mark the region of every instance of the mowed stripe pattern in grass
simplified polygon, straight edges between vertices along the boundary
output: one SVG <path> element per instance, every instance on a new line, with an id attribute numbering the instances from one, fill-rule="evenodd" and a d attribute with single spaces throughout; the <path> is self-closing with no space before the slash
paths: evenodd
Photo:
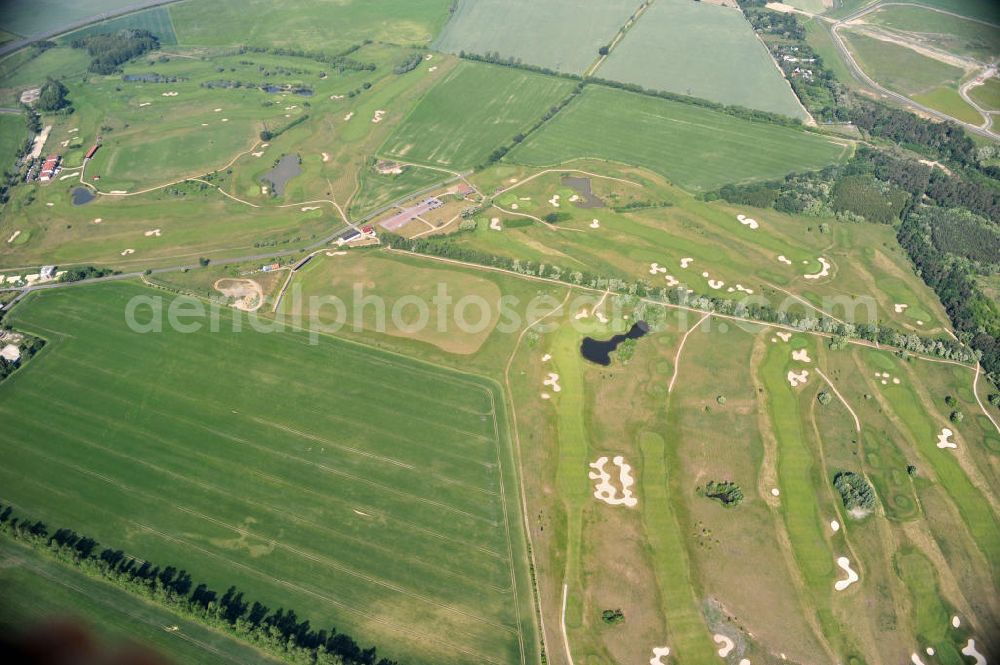
<path id="1" fill-rule="evenodd" d="M 425 96 L 388 140 L 382 150 L 384 154 L 410 161 L 458 169 L 471 167 L 484 161 L 494 149 L 511 141 L 515 134 L 525 131 L 549 108 L 568 94 L 573 84 L 568 81 L 505 67 L 463 61 Z"/>
<path id="2" fill-rule="evenodd" d="M 393 657 L 416 663 L 520 663 L 522 618 L 530 617 L 522 572 L 516 514 L 507 515 L 502 496 L 513 494 L 503 412 L 489 384 L 328 338 L 313 347 L 304 334 L 242 332 L 137 334 L 126 328 L 122 314 L 129 298 L 156 293 L 133 285 L 117 284 L 47 293 L 24 304 L 13 314 L 15 323 L 50 338 L 51 344 L 32 364 L 0 388 L 1 497 L 54 526 L 68 526 L 146 559 L 183 568 L 218 590 L 233 584 L 270 606 L 292 608 L 319 627 L 333 625 Z M 536 640 L 526 633 L 522 642 L 530 649 Z"/>
<path id="3" fill-rule="evenodd" d="M 551 121 L 512 152 L 508 159 L 528 165 L 541 166 L 560 164 L 576 158 L 593 157 L 646 167 L 661 174 L 687 190 L 705 191 L 730 183 L 779 178 L 790 172 L 820 168 L 839 160 L 847 149 L 825 137 L 788 127 L 750 121 L 705 108 L 600 86 L 588 86 L 580 96 Z"/>

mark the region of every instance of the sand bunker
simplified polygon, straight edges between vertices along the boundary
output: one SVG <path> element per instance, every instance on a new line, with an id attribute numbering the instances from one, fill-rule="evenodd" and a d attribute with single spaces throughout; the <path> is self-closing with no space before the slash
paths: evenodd
<path id="1" fill-rule="evenodd" d="M 174 91 L 169 91 L 171 92 L 166 92 L 162 93 L 162 96 L 169 97 L 170 97 L 178 96 L 179 93 Z"/>
<path id="2" fill-rule="evenodd" d="M 785 342 L 788 342 L 792 336 L 791 333 L 785 332 L 778 332 L 777 331 L 776 336 Z"/>
<path id="3" fill-rule="evenodd" d="M 817 273 L 804 275 L 805 279 L 817 279 L 828 276 L 831 265 L 825 258 L 819 257 L 817 260 L 819 261 L 822 267 L 821 271 Z"/>
<path id="4" fill-rule="evenodd" d="M 263 304 L 264 297 L 262 288 L 258 282 L 248 279 L 225 278 L 217 280 L 214 284 L 214 288 L 228 298 L 236 299 L 232 306 L 242 311 L 251 312 L 258 310 Z"/>
<path id="5" fill-rule="evenodd" d="M 124 250 L 119 254 L 122 256 L 126 256 L 135 253 L 135 249 L 129 248 Z"/>
<path id="6" fill-rule="evenodd" d="M 545 353 L 542 357 L 542 362 L 548 362 L 552 358 L 551 354 Z"/>
<path id="7" fill-rule="evenodd" d="M 144 236 L 149 237 L 160 237 L 161 235 L 161 229 L 157 228 L 149 231 L 144 232 Z"/>
<path id="8" fill-rule="evenodd" d="M 743 225 L 748 226 L 751 230 L 755 230 L 759 228 L 759 224 L 757 221 L 742 214 L 737 215 L 737 220 Z"/>
<path id="9" fill-rule="evenodd" d="M 907 304 L 903 304 L 898 303 L 894 304 L 894 309 L 895 313 L 902 313 L 910 306 Z"/>
<path id="10" fill-rule="evenodd" d="M 619 467 L 619 481 L 621 485 L 621 498 L 618 497 L 618 489 L 610 483 L 611 476 L 604 468 L 609 458 L 602 456 L 588 466 L 595 470 L 587 474 L 591 480 L 597 480 L 594 493 L 594 497 L 611 505 L 624 505 L 631 508 L 638 504 L 638 500 L 633 495 L 631 490 L 634 480 L 631 475 L 631 467 L 624 460 L 623 456 L 618 455 L 613 458 L 613 463 Z"/>
<path id="11" fill-rule="evenodd" d="M 569 201 L 572 203 L 578 201 L 580 197 L 578 195 L 574 194 L 570 196 Z"/>
<path id="12" fill-rule="evenodd" d="M 517 210 L 519 207 L 520 206 L 516 203 L 512 203 L 509 207 L 513 210 Z"/>
<path id="13" fill-rule="evenodd" d="M 47 202 L 46 205 L 48 207 L 54 207 L 55 204 L 52 202 Z"/>
<path id="14" fill-rule="evenodd" d="M 329 251 L 325 252 L 325 255 L 329 257 L 342 256 L 347 254 L 347 251 L 343 250 L 338 250 L 340 251 Z"/>
<path id="15" fill-rule="evenodd" d="M 851 585 L 859 580 L 859 576 L 850 566 L 850 560 L 846 557 L 839 557 L 836 564 L 848 574 L 848 578 L 845 580 L 838 580 L 834 586 L 837 591 L 843 591 Z"/>
<path id="16" fill-rule="evenodd" d="M 925 650 L 927 654 L 927 655 L 931 656 L 935 655 L 935 651 L 933 647 L 927 647 Z"/>
<path id="17" fill-rule="evenodd" d="M 718 654 L 720 658 L 726 658 L 736 645 L 733 640 L 727 636 L 722 634 L 714 634 L 713 637 L 714 641 L 721 646 L 718 650 Z"/>
<path id="18" fill-rule="evenodd" d="M 595 316 L 600 323 L 604 324 L 608 323 L 608 320 L 605 315 L 601 312 L 597 312 L 596 311 Z"/>
<path id="19" fill-rule="evenodd" d="M 803 370 L 797 373 L 793 371 L 789 370 L 787 374 L 787 379 L 791 386 L 794 388 L 801 384 L 806 384 L 809 374 L 809 370 Z"/>
<path id="20" fill-rule="evenodd" d="M 433 66 L 428 69 L 429 72 L 433 72 L 437 70 L 437 66 Z"/>
<path id="21" fill-rule="evenodd" d="M 751 665 L 751 661 L 748 659 L 744 658 L 740 660 L 738 665 Z"/>
<path id="22" fill-rule="evenodd" d="M 559 204 L 560 196 L 561 195 L 555 194 L 548 201 L 548 203 L 554 207 L 560 207 L 560 202 Z"/>
<path id="23" fill-rule="evenodd" d="M 266 148 L 269 147 L 269 143 L 263 143 L 259 146 L 262 148 Z"/>
<path id="24" fill-rule="evenodd" d="M 670 275 L 665 275 L 665 279 L 667 283 L 670 288 L 677 286 L 680 282 L 674 276 Z"/>
<path id="25" fill-rule="evenodd" d="M 589 228 L 595 229 L 600 228 L 600 221 L 597 219 L 593 219 L 589 226 L 591 227 Z"/>
<path id="26" fill-rule="evenodd" d="M 655 275 L 658 273 L 666 273 L 666 268 L 661 266 L 656 262 L 650 263 L 650 268 L 649 270 L 650 274 Z"/>
<path id="27" fill-rule="evenodd" d="M 575 315 L 574 318 L 576 320 L 580 320 L 586 318 L 588 318 L 589 314 L 588 309 L 584 308 Z"/>
<path id="28" fill-rule="evenodd" d="M 496 217 L 492 217 L 490 221 L 490 229 L 501 232 L 502 228 L 500 224 L 500 219 Z"/>
<path id="29" fill-rule="evenodd" d="M 264 153 L 263 151 L 256 151 L 258 152 L 253 152 L 251 153 L 253 157 L 257 158 L 261 157 Z"/>
<path id="30" fill-rule="evenodd" d="M 948 428 L 942 428 L 941 432 L 938 436 L 937 447 L 941 449 L 953 448 L 957 448 L 957 444 L 951 441 L 950 439 L 953 435 L 953 431 Z"/>
<path id="31" fill-rule="evenodd" d="M 667 665 L 661 660 L 670 654 L 670 647 L 653 647 L 653 657 L 649 661 L 649 665 Z"/>
<path id="32" fill-rule="evenodd" d="M 830 523 L 830 527 L 833 532 L 838 532 L 840 529 L 840 525 L 838 521 L 833 519 Z"/>
<path id="33" fill-rule="evenodd" d="M 920 320 L 917 320 L 915 325 L 922 326 L 924 325 L 924 321 Z"/>
<path id="34" fill-rule="evenodd" d="M 969 638 L 966 646 L 962 648 L 961 653 L 974 659 L 975 661 L 975 665 L 987 665 L 987 660 L 976 648 L 974 639 Z"/>
<path id="35" fill-rule="evenodd" d="M 508 180 L 508 183 L 513 184 L 517 183 L 518 182 L 518 178 L 513 177 Z"/>
<path id="36" fill-rule="evenodd" d="M 348 121 L 353 117 L 354 113 L 353 111 L 348 113 L 343 117 L 344 121 Z"/>
<path id="37" fill-rule="evenodd" d="M 792 265 L 793 262 L 785 257 L 784 255 L 780 255 L 777 257 L 779 262 L 789 265 Z"/>
<path id="38" fill-rule="evenodd" d="M 21 231 L 20 230 L 16 230 L 9 238 L 6 243 L 13 243 L 21 233 Z"/>
<path id="39" fill-rule="evenodd" d="M 326 152 L 322 152 L 321 154 L 323 163 L 324 162 L 329 162 L 331 158 L 330 154 Z"/>
<path id="40" fill-rule="evenodd" d="M 913 665 L 925 665 L 917 653 L 916 654 L 915 652 L 911 654 L 911 663 L 913 663 Z"/>
<path id="41" fill-rule="evenodd" d="M 724 285 L 724 281 L 709 279 L 708 284 L 711 288 L 716 290 L 721 289 Z"/>
<path id="42" fill-rule="evenodd" d="M 212 110 L 215 112 L 220 112 L 224 109 L 220 108 L 216 108 Z"/>
<path id="43" fill-rule="evenodd" d="M 303 212 L 307 212 L 311 211 L 318 210 L 321 208 L 318 206 L 304 206 L 299 209 Z"/>
<path id="44" fill-rule="evenodd" d="M 744 287 L 741 284 L 737 283 L 735 287 L 736 291 L 737 291 L 752 295 L 754 292 L 752 289 Z"/>
<path id="45" fill-rule="evenodd" d="M 548 393 L 544 392 L 540 394 L 541 399 L 545 400 L 549 400 L 552 396 Z"/>
<path id="46" fill-rule="evenodd" d="M 954 629 L 955 628 L 959 628 L 961 624 L 960 618 L 956 615 L 955 614 L 952 618 L 951 623 Z"/>
<path id="47" fill-rule="evenodd" d="M 690 264 L 695 260 L 689 257 L 680 259 L 680 267 L 683 269 L 687 269 Z"/>
<path id="48" fill-rule="evenodd" d="M 223 118 L 222 117 L 221 122 L 227 122 L 230 120 L 227 118 Z"/>
<path id="49" fill-rule="evenodd" d="M 387 111 L 379 109 L 375 111 L 373 117 L 371 121 L 373 123 L 377 123 L 381 122 L 385 115 Z"/>
<path id="50" fill-rule="evenodd" d="M 773 496 L 778 497 L 780 494 L 780 490 L 777 488 L 772 488 L 770 491 L 772 495 Z"/>
<path id="51" fill-rule="evenodd" d="M 561 392 L 561 387 L 558 382 L 559 382 L 559 374 L 550 372 L 547 378 L 543 381 L 543 385 L 546 386 L 551 387 L 554 392 Z"/>
<path id="52" fill-rule="evenodd" d="M 103 219 L 101 218 L 95 218 L 91 223 L 98 224 L 102 223 Z"/>
<path id="53" fill-rule="evenodd" d="M 812 362 L 808 354 L 808 351 L 804 349 L 798 350 L 793 350 L 792 355 L 793 360 L 804 362 Z"/>
<path id="54" fill-rule="evenodd" d="M 201 123 L 202 128 L 203 127 L 205 127 L 209 126 L 208 123 Z"/>
<path id="55" fill-rule="evenodd" d="M 152 103 L 148 102 L 143 102 L 145 103 L 141 103 L 137 106 L 141 107 L 139 108 L 148 106 Z"/>

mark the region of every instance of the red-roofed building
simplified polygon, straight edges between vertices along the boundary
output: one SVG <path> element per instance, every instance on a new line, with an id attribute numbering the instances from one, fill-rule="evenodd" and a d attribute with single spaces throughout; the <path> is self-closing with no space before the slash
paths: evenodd
<path id="1" fill-rule="evenodd" d="M 61 159 L 61 155 L 55 155 L 48 157 L 44 163 L 40 172 L 39 180 L 43 182 L 47 182 L 55 176 L 59 169 L 59 164 Z"/>
<path id="2" fill-rule="evenodd" d="M 100 147 L 100 144 L 94 144 L 88 151 L 85 156 L 85 159 L 91 159 Z"/>
<path id="3" fill-rule="evenodd" d="M 374 237 L 375 235 L 375 228 L 371 225 L 367 225 L 363 227 L 362 226 L 361 230 L 363 234 Z"/>

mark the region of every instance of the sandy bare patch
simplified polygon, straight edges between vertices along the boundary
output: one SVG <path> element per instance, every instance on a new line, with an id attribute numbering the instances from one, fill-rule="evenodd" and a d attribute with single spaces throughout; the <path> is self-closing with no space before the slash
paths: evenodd
<path id="1" fill-rule="evenodd" d="M 550 372 L 545 380 L 543 381 L 543 385 L 546 386 L 551 387 L 554 392 L 561 392 L 561 387 L 559 383 L 559 374 Z"/>
<path id="2" fill-rule="evenodd" d="M 714 634 L 713 639 L 720 647 L 717 652 L 720 658 L 726 658 L 735 647 L 735 644 L 733 640 L 727 636 L 722 634 Z"/>
<path id="3" fill-rule="evenodd" d="M 677 286 L 680 282 L 674 276 L 667 274 L 669 275 L 665 275 L 665 279 L 669 288 Z"/>
<path id="4" fill-rule="evenodd" d="M 229 119 L 227 118 L 222 118 L 221 121 L 222 122 L 224 123 L 229 121 Z"/>
<path id="5" fill-rule="evenodd" d="M 831 265 L 824 257 L 819 257 L 817 260 L 821 263 L 822 269 L 817 273 L 804 275 L 804 278 L 809 279 L 817 279 L 828 276 Z"/>
<path id="6" fill-rule="evenodd" d="M 202 127 L 206 127 L 210 125 L 207 123 L 201 123 L 201 125 Z"/>
<path id="7" fill-rule="evenodd" d="M 971 638 L 969 638 L 966 646 L 962 648 L 961 653 L 974 659 L 976 665 L 987 665 L 987 659 L 976 649 L 975 640 Z"/>
<path id="8" fill-rule="evenodd" d="M 569 201 L 569 202 L 574 203 L 579 200 L 579 196 L 575 194 L 574 194 L 570 196 Z"/>
<path id="9" fill-rule="evenodd" d="M 143 102 L 145 103 L 141 103 L 138 105 L 140 108 L 148 106 L 152 103 L 148 102 Z"/>
<path id="10" fill-rule="evenodd" d="M 173 97 L 178 96 L 179 93 L 175 91 L 168 91 L 170 92 L 166 92 L 162 93 L 162 96 L 169 97 Z"/>
<path id="11" fill-rule="evenodd" d="M 742 225 L 747 226 L 752 230 L 756 230 L 759 228 L 759 224 L 757 221 L 742 214 L 738 214 L 737 219 Z"/>
<path id="12" fill-rule="evenodd" d="M 708 279 L 708 284 L 711 288 L 716 290 L 720 289 L 724 286 L 724 282 L 720 280 Z"/>
<path id="13" fill-rule="evenodd" d="M 941 449 L 957 448 L 957 444 L 950 440 L 954 433 L 950 428 L 942 428 L 941 432 L 937 437 L 937 447 Z"/>
<path id="14" fill-rule="evenodd" d="M 307 212 L 317 210 L 321 209 L 320 208 L 319 206 L 304 206 L 299 209 L 303 212 Z"/>
<path id="15" fill-rule="evenodd" d="M 649 272 L 651 275 L 655 275 L 658 273 L 666 273 L 666 267 L 660 266 L 656 261 L 650 264 Z"/>
<path id="16" fill-rule="evenodd" d="M 838 566 L 846 572 L 849 577 L 845 580 L 838 580 L 834 586 L 837 591 L 842 591 L 860 579 L 858 575 L 850 566 L 850 560 L 846 557 L 843 556 L 838 558 L 836 562 Z"/>
<path id="17" fill-rule="evenodd" d="M 500 224 L 500 219 L 496 217 L 492 217 L 490 221 L 490 229 L 497 231 L 502 231 L 502 227 Z"/>
<path id="18" fill-rule="evenodd" d="M 670 647 L 652 647 L 653 657 L 649 661 L 649 665 L 666 665 L 662 659 L 670 654 Z"/>
<path id="19" fill-rule="evenodd" d="M 548 201 L 549 204 L 554 207 L 560 207 L 560 195 L 554 194 Z"/>
<path id="20" fill-rule="evenodd" d="M 777 331 L 776 336 L 785 342 L 787 342 L 791 339 L 792 334 L 788 332 L 778 332 Z"/>
<path id="21" fill-rule="evenodd" d="M 894 303 L 894 309 L 895 313 L 899 314 L 904 312 L 909 306 L 908 304 Z"/>
<path id="22" fill-rule="evenodd" d="M 321 154 L 323 163 L 324 162 L 329 162 L 331 158 L 330 154 L 326 152 L 322 152 Z"/>
<path id="23" fill-rule="evenodd" d="M 433 72 L 437 70 L 437 66 L 433 66 L 428 69 L 429 72 Z"/>
<path id="24" fill-rule="evenodd" d="M 588 318 L 589 314 L 588 309 L 584 308 L 577 313 L 574 317 L 575 320 L 579 320 L 583 319 Z"/>
<path id="25" fill-rule="evenodd" d="M 520 206 L 516 203 L 512 203 L 509 207 L 513 210 L 517 210 L 519 207 Z"/>
<path id="26" fill-rule="evenodd" d="M 621 505 L 633 508 L 639 501 L 633 495 L 631 488 L 634 483 L 634 479 L 631 475 L 631 467 L 624 460 L 623 455 L 613 457 L 613 463 L 619 467 L 619 482 L 621 486 L 621 499 L 618 495 L 618 489 L 610 481 L 612 476 L 604 468 L 609 458 L 604 456 L 600 457 L 588 466 L 595 470 L 588 472 L 589 479 L 598 481 L 595 487 L 594 497 L 612 506 Z"/>
<path id="27" fill-rule="evenodd" d="M 77 178 L 79 174 L 73 173 L 71 174 L 67 174 L 60 177 L 59 180 L 61 181 L 72 178 Z"/>
<path id="28" fill-rule="evenodd" d="M 381 122 L 386 114 L 385 110 L 380 109 L 375 111 L 371 122 L 376 124 Z"/>
<path id="29" fill-rule="evenodd" d="M 683 269 L 687 269 L 690 264 L 695 260 L 689 257 L 685 257 L 680 259 L 680 267 Z"/>
<path id="30" fill-rule="evenodd" d="M 600 323 L 605 324 L 609 321 L 607 317 L 601 312 L 595 312 L 595 316 Z"/>
<path id="31" fill-rule="evenodd" d="M 832 520 L 830 523 L 830 527 L 832 531 L 836 533 L 840 530 L 840 523 L 836 520 Z"/>
<path id="32" fill-rule="evenodd" d="M 256 151 L 258 152 L 253 152 L 251 153 L 253 157 L 258 158 L 259 158 L 265 153 L 262 151 Z"/>
<path id="33" fill-rule="evenodd" d="M 220 112 L 224 109 L 220 108 L 217 108 L 213 109 L 213 112 Z"/>
<path id="34" fill-rule="evenodd" d="M 254 280 L 248 279 L 224 278 L 216 281 L 213 286 L 218 291 L 228 298 L 234 298 L 233 306 L 241 311 L 252 312 L 258 310 L 263 304 L 264 297 L 261 285 Z"/>
<path id="35" fill-rule="evenodd" d="M 932 647 L 927 647 L 925 650 L 928 656 L 934 656 L 935 654 L 935 649 Z"/>
<path id="36" fill-rule="evenodd" d="M 353 117 L 354 113 L 355 112 L 351 111 L 344 116 L 344 121 L 349 121 Z"/>
<path id="37" fill-rule="evenodd" d="M 131 248 L 127 248 L 120 253 L 121 256 L 126 256 L 135 253 L 135 249 Z"/>
<path id="38" fill-rule="evenodd" d="M 772 496 L 776 497 L 780 496 L 780 490 L 777 488 L 771 488 L 770 492 Z"/>
<path id="39" fill-rule="evenodd" d="M 144 237 L 161 237 L 162 233 L 161 234 L 161 229 L 157 228 L 144 232 Z"/>
<path id="40" fill-rule="evenodd" d="M 541 357 L 542 362 L 548 362 L 552 358 L 551 354 L 546 353 Z"/>
<path id="41" fill-rule="evenodd" d="M 98 224 L 102 223 L 103 219 L 101 218 L 96 218 L 91 222 L 94 224 Z"/>
<path id="42" fill-rule="evenodd" d="M 917 653 L 916 654 L 915 652 L 911 654 L 911 663 L 913 663 L 913 665 L 925 665 Z"/>
<path id="43" fill-rule="evenodd" d="M 794 388 L 800 385 L 804 385 L 807 381 L 809 374 L 809 370 L 802 370 L 799 372 L 789 370 L 787 374 L 787 379 L 791 386 Z"/>
<path id="44" fill-rule="evenodd" d="M 8 238 L 7 243 L 13 243 L 16 238 L 21 234 L 21 230 L 17 230 Z"/>
<path id="45" fill-rule="evenodd" d="M 546 392 L 542 392 L 540 395 L 541 399 L 546 400 L 552 399 L 550 394 Z"/>
<path id="46" fill-rule="evenodd" d="M 597 218 L 593 219 L 589 226 L 590 228 L 595 229 L 600 228 L 600 222 Z"/>
<path id="47" fill-rule="evenodd" d="M 793 350 L 792 355 L 793 360 L 804 362 L 811 362 L 807 349 L 800 349 L 798 350 Z"/>
<path id="48" fill-rule="evenodd" d="M 48 207 L 54 207 L 55 204 L 52 202 L 47 202 L 46 205 Z"/>

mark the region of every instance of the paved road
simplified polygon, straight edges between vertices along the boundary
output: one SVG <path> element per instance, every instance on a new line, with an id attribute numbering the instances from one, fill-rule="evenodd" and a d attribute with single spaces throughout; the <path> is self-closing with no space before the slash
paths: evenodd
<path id="1" fill-rule="evenodd" d="M 94 15 L 62 26 L 56 29 L 33 35 L 0 46 L 0 58 L 24 47 L 33 42 L 47 40 L 94 23 L 141 10 L 178 1 L 179 0 L 145 0 L 118 9 Z"/>

